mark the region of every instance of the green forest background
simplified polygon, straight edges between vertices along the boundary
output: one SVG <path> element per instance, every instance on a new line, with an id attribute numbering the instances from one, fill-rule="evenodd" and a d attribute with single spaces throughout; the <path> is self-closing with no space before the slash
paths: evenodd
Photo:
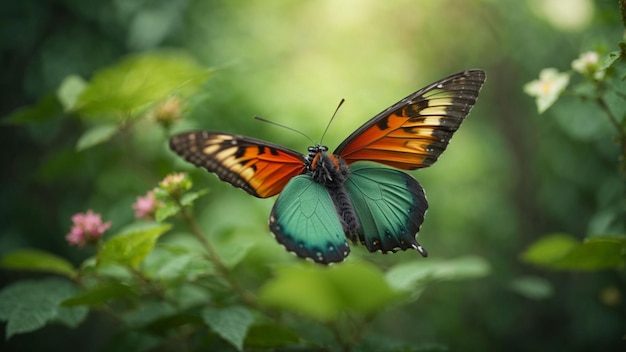
<path id="1" fill-rule="evenodd" d="M 593 98 L 594 86 L 585 86 L 585 77 L 572 75 L 571 87 L 542 115 L 522 88 L 548 66 L 571 72 L 571 62 L 584 52 L 597 51 L 603 58 L 616 51 L 625 34 L 618 0 L 457 1 L 373 0 L 320 1 L 130 0 L 104 1 L 39 0 L 0 3 L 0 113 L 1 117 L 0 257 L 28 248 L 42 250 L 74 265 L 68 277 L 75 281 L 97 249 L 70 247 L 65 239 L 73 214 L 91 209 L 112 223 L 111 235 L 134 221 L 131 204 L 170 172 L 187 171 L 196 189 L 209 189 L 192 207 L 198 223 L 228 262 L 228 273 L 205 277 L 197 266 L 192 279 L 178 272 L 172 280 L 155 283 L 151 268 L 167 265 L 181 256 L 155 253 L 186 236 L 183 220 L 170 218 L 173 229 L 161 236 L 154 252 L 134 268 L 134 280 L 108 273 L 91 276 L 133 288 L 134 296 L 112 295 L 82 304 L 91 310 L 79 324 L 49 324 L 32 332 L 15 334 L 0 342 L 0 350 L 161 351 L 231 350 L 482 351 L 623 351 L 626 347 L 626 278 L 624 274 L 625 192 L 620 134 Z M 368 119 L 410 93 L 438 79 L 468 68 L 484 68 L 488 77 L 474 109 L 435 166 L 411 173 L 424 186 L 430 205 L 419 239 L 430 254 L 425 260 L 413 251 L 384 255 L 356 248 L 346 262 L 327 269 L 295 258 L 275 242 L 266 226 L 273 199 L 256 199 L 183 162 L 167 148 L 168 137 L 179 130 L 202 129 L 249 135 L 304 152 L 310 143 L 300 135 L 251 119 L 255 114 L 294 128 L 318 141 L 340 99 L 347 99 L 323 140 L 332 149 Z M 557 266 L 527 252 L 542 239 L 581 241 L 601 237 L 616 241 L 609 251 L 593 252 L 597 264 Z M 373 286 L 349 281 L 362 274 L 404 287 L 404 294 L 367 303 L 368 309 L 349 305 L 372 294 Z M 202 281 L 205 285 L 197 300 L 164 313 L 160 310 L 170 288 Z M 18 270 L 6 259 L 0 272 L 1 287 L 61 277 L 41 270 Z M 605 100 L 624 130 L 624 90 L 618 65 Z M 337 306 L 301 287 L 337 279 L 344 287 Z M 132 95 L 115 95 L 126 86 L 120 74 L 144 73 L 152 86 L 141 85 Z M 176 101 L 172 119 L 160 120 L 151 109 L 173 96 Z M 71 106 L 85 85 L 94 96 L 87 108 Z M 261 300 L 253 305 L 230 284 L 232 277 Z M 0 319 L 6 332 L 11 318 L 0 303 Z M 153 290 L 146 294 L 136 277 L 145 278 Z M 403 286 L 393 279 L 392 271 L 407 280 Z M 215 277 L 227 283 L 215 289 L 211 283 Z M 89 293 L 90 281 L 79 286 Z"/>

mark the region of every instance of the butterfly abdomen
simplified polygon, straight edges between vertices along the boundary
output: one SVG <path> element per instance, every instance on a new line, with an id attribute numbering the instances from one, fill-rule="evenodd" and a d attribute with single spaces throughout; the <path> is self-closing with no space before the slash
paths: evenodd
<path id="1" fill-rule="evenodd" d="M 313 157 L 309 168 L 313 181 L 324 185 L 327 189 L 334 204 L 345 234 L 351 240 L 355 243 L 357 236 L 357 230 L 359 226 L 359 222 L 347 191 L 344 184 L 350 172 L 349 168 L 345 161 L 339 157 L 331 154 L 328 154 L 318 147 L 318 151 Z"/>

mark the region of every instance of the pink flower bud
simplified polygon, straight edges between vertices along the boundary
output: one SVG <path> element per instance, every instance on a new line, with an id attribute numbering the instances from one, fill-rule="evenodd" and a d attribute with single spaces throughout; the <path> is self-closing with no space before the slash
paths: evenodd
<path id="1" fill-rule="evenodd" d="M 144 197 L 139 196 L 136 198 L 136 202 L 131 206 L 135 212 L 135 218 L 153 218 L 155 212 L 157 207 L 157 202 L 154 195 L 154 191 L 148 191 Z"/>
<path id="2" fill-rule="evenodd" d="M 86 244 L 96 242 L 111 225 L 110 222 L 103 223 L 100 214 L 97 214 L 90 210 L 85 213 L 78 213 L 72 216 L 72 220 L 73 224 L 69 233 L 65 236 L 70 245 L 75 245 L 82 248 Z"/>

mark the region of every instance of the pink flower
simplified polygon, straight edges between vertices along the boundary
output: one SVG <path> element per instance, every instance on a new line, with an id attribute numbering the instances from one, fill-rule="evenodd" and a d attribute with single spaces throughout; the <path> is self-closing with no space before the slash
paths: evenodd
<path id="1" fill-rule="evenodd" d="M 107 229 L 111 226 L 110 222 L 103 223 L 100 214 L 97 214 L 90 210 L 85 213 L 78 213 L 72 216 L 73 225 L 70 230 L 70 232 L 65 236 L 70 245 L 75 245 L 82 248 L 85 244 L 94 242 L 98 240 Z"/>
<path id="2" fill-rule="evenodd" d="M 157 207 L 157 202 L 154 195 L 154 191 L 148 191 L 144 197 L 138 196 L 135 203 L 131 206 L 135 212 L 135 218 L 153 218 L 155 212 Z"/>

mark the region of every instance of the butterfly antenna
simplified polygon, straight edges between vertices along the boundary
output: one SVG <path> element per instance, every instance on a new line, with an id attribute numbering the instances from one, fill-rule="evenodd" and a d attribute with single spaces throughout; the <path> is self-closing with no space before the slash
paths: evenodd
<path id="1" fill-rule="evenodd" d="M 328 130 L 338 111 L 345 101 L 346 100 L 342 98 L 339 103 L 331 118 L 328 123 L 320 140 L 320 144 L 321 144 Z"/>
<path id="2" fill-rule="evenodd" d="M 308 139 L 312 144 L 316 143 L 308 136 L 302 132 L 295 129 L 278 123 L 273 121 L 268 120 L 259 116 L 255 115 L 254 119 L 271 124 L 276 126 L 281 127 L 301 135 Z"/>

